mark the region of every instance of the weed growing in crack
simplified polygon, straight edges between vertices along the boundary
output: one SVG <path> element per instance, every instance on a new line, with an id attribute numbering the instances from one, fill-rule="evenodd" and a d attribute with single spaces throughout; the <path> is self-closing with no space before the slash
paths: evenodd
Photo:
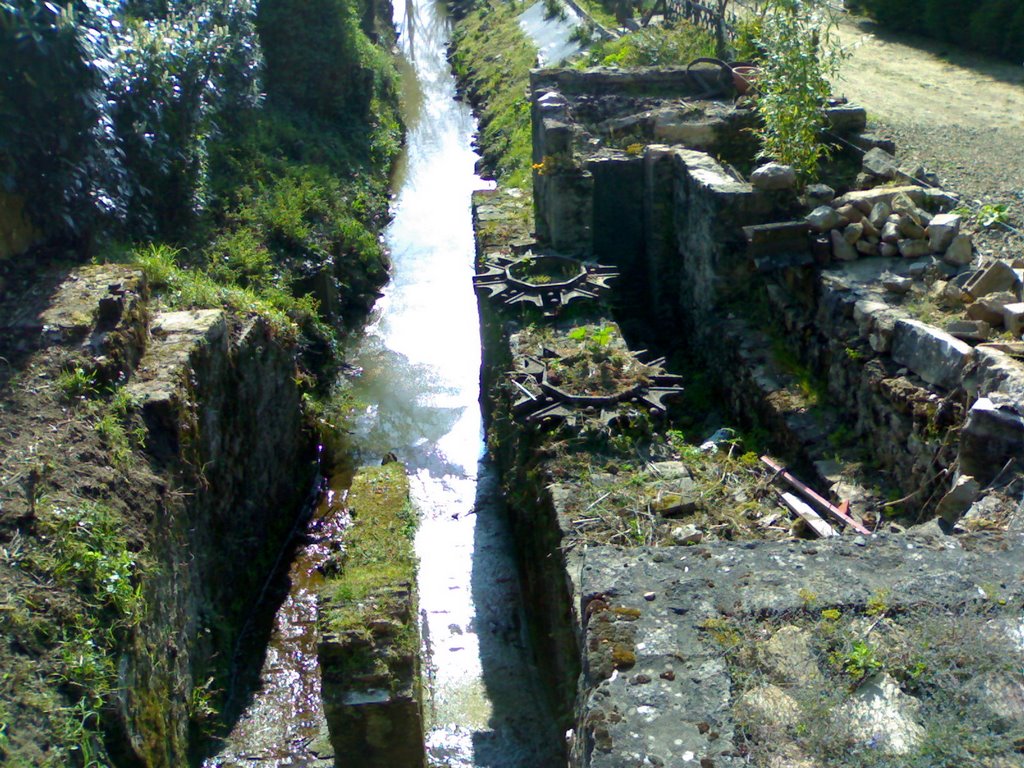
<path id="1" fill-rule="evenodd" d="M 33 618 L 46 609 L 22 594 L 7 619 L 47 633 L 39 638 L 52 646 L 56 664 L 53 679 L 73 700 L 72 706 L 52 709 L 56 735 L 75 757 L 74 765 L 99 767 L 102 763 L 101 713 L 117 687 L 116 659 L 120 646 L 139 623 L 147 610 L 137 576 L 144 553 L 133 551 L 125 535 L 122 517 L 108 507 L 90 501 L 71 505 L 40 508 L 37 522 L 42 539 L 47 542 L 45 549 L 19 558 L 18 565 L 41 583 L 52 582 L 71 590 L 76 599 L 64 618 L 59 633 L 53 632 L 53 624 Z"/>
<path id="2" fill-rule="evenodd" d="M 76 403 L 97 396 L 99 391 L 95 372 L 86 370 L 80 366 L 76 366 L 63 370 L 59 373 L 56 381 L 58 389 L 65 401 Z"/>

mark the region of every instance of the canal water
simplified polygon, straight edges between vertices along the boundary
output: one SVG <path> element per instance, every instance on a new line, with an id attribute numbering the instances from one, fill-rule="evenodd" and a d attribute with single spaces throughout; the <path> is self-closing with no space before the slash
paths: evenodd
<path id="1" fill-rule="evenodd" d="M 480 337 L 472 283 L 474 247 L 470 211 L 470 193 L 487 185 L 475 175 L 471 144 L 476 125 L 470 110 L 459 101 L 444 52 L 452 28 L 444 4 L 430 0 L 396 1 L 395 21 L 404 58 L 404 106 L 408 142 L 396 172 L 393 218 L 385 234 L 392 257 L 392 276 L 359 344 L 346 358 L 353 366 L 348 383 L 359 408 L 351 437 L 357 464 L 376 464 L 390 452 L 408 467 L 414 504 L 422 519 L 417 536 L 419 595 L 424 646 L 426 736 L 430 765 L 439 768 L 556 768 L 563 763 L 560 743 L 529 646 L 515 560 L 503 514 L 498 480 L 485 454 L 479 402 Z M 316 663 L 315 604 L 316 568 L 329 540 L 345 525 L 343 482 L 334 481 L 338 490 L 319 507 L 292 562 L 288 580 L 290 589 L 275 617 L 258 688 L 221 754 L 204 764 L 209 768 L 245 765 L 257 768 L 328 765 Z M 337 765 L 359 768 L 359 756 L 338 756 Z"/>

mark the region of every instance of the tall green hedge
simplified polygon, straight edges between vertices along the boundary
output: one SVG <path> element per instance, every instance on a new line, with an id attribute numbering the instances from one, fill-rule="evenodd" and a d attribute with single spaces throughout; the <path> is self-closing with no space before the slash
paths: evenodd
<path id="1" fill-rule="evenodd" d="M 1024 62 L 1024 2 L 1020 0 L 861 0 L 860 5 L 874 18 L 888 27 L 915 32 L 1019 63 Z"/>
<path id="2" fill-rule="evenodd" d="M 135 236 L 181 232 L 190 222 L 191 214 L 203 207 L 207 140 L 216 131 L 216 114 L 228 114 L 258 98 L 259 47 L 254 25 L 252 0 L 210 0 L 122 4 L 121 0 L 0 0 L 0 187 L 25 199 L 27 214 L 46 236 L 69 233 L 88 240 L 92 232 L 116 229 Z"/>

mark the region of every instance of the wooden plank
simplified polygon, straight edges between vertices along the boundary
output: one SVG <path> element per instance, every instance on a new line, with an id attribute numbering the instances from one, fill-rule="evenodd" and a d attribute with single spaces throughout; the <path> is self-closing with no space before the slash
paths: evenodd
<path id="1" fill-rule="evenodd" d="M 839 508 L 818 494 L 795 477 L 784 467 L 766 455 L 761 457 L 761 461 L 770 468 L 780 477 L 792 486 L 800 493 L 833 519 L 841 522 L 863 535 L 870 535 L 871 532 Z"/>
<path id="2" fill-rule="evenodd" d="M 828 538 L 836 535 L 835 530 L 806 503 L 791 493 L 783 492 L 781 495 L 784 502 L 792 511 L 802 518 L 815 534 L 822 538 Z"/>

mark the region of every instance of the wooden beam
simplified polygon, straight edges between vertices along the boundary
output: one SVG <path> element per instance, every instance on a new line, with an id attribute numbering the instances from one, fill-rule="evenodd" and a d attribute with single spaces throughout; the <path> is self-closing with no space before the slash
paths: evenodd
<path id="1" fill-rule="evenodd" d="M 802 518 L 815 534 L 822 538 L 827 538 L 837 535 L 833 527 L 814 511 L 809 505 L 791 493 L 782 491 L 781 495 L 784 502 L 792 511 Z"/>
<path id="2" fill-rule="evenodd" d="M 814 491 L 795 477 L 784 467 L 766 455 L 761 457 L 762 461 L 780 477 L 792 486 L 800 493 L 833 519 L 841 522 L 863 535 L 870 535 L 870 531 L 850 516 Z"/>

